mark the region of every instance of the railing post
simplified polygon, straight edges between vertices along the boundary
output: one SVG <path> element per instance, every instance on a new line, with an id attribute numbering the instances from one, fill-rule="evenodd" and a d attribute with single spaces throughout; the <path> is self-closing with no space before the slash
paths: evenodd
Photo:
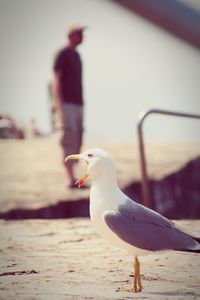
<path id="1" fill-rule="evenodd" d="M 149 208 L 153 208 L 153 202 L 151 196 L 147 171 L 146 164 L 145 151 L 143 133 L 142 127 L 145 119 L 148 115 L 153 113 L 160 114 L 164 115 L 191 118 L 200 119 L 200 115 L 187 113 L 177 112 L 164 110 L 156 109 L 152 109 L 145 112 L 141 112 L 138 117 L 137 131 L 138 133 L 138 140 L 140 159 L 141 172 L 142 180 L 142 196 L 143 204 Z"/>
<path id="2" fill-rule="evenodd" d="M 138 138 L 138 142 L 140 158 L 141 173 L 142 179 L 142 196 L 143 204 L 148 207 L 151 208 L 153 208 L 151 199 L 149 185 L 147 172 L 146 163 L 145 152 L 143 135 L 142 126 L 146 113 L 141 113 L 139 116 L 139 121 L 137 127 Z"/>

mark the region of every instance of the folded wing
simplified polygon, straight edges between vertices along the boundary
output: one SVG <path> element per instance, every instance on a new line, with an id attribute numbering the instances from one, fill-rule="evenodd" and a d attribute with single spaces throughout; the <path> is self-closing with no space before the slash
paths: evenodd
<path id="1" fill-rule="evenodd" d="M 120 205 L 117 211 L 109 211 L 105 212 L 104 217 L 106 223 L 111 230 L 120 238 L 127 243 L 139 248 L 151 251 L 172 250 L 187 251 L 191 251 L 198 252 L 200 249 L 200 244 L 191 237 L 191 236 L 175 227 L 173 222 L 164 217 L 159 214 L 140 205 L 128 199 L 125 205 Z"/>

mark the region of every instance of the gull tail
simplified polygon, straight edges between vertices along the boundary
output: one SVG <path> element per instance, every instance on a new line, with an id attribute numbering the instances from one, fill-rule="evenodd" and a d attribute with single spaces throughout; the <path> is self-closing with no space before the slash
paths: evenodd
<path id="1" fill-rule="evenodd" d="M 200 237 L 191 236 L 195 241 L 199 243 L 199 247 L 200 245 Z"/>
<path id="2" fill-rule="evenodd" d="M 188 252 L 196 253 L 200 253 L 200 237 L 195 237 L 190 235 L 191 238 L 192 236 L 192 239 L 198 243 L 197 246 L 196 246 L 192 249 L 185 250 Z"/>
<path id="3" fill-rule="evenodd" d="M 180 250 L 178 251 L 185 252 L 196 253 L 200 254 L 200 249 L 182 249 L 184 250 Z"/>
<path id="4" fill-rule="evenodd" d="M 192 240 L 193 246 L 192 244 L 190 249 L 190 247 L 183 248 L 185 249 L 180 249 L 179 251 L 195 253 L 200 253 L 200 235 L 197 233 L 189 229 L 183 228 L 181 225 L 181 227 L 178 225 L 176 223 L 174 227 L 178 230 L 184 234 L 188 237 L 192 239 L 191 242 Z"/>
<path id="5" fill-rule="evenodd" d="M 199 253 L 200 255 L 200 237 L 198 236 L 199 237 L 194 236 L 195 234 L 190 233 L 190 234 L 187 232 L 188 233 L 184 232 L 186 234 L 191 238 L 192 238 L 195 244 L 196 245 L 191 248 L 181 249 L 180 251 L 195 253 Z"/>

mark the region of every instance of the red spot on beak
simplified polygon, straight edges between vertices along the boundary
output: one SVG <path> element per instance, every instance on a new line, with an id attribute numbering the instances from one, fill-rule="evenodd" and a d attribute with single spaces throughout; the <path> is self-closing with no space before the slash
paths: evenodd
<path id="1" fill-rule="evenodd" d="M 75 184 L 76 186 L 77 184 L 79 188 L 83 186 L 86 180 L 86 179 L 90 176 L 86 175 L 84 177 L 78 180 L 77 181 Z"/>
<path id="2" fill-rule="evenodd" d="M 80 179 L 76 181 L 75 185 L 79 185 L 78 186 L 79 189 L 82 185 L 83 187 L 84 181 L 83 179 Z"/>

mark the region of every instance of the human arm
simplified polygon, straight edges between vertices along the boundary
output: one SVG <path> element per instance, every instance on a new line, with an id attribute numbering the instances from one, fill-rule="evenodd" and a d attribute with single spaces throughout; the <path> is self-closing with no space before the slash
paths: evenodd
<path id="1" fill-rule="evenodd" d="M 52 84 L 52 90 L 53 100 L 52 107 L 53 111 L 57 111 L 60 107 L 61 100 L 60 89 L 60 77 L 61 75 L 59 71 L 54 71 L 53 75 Z"/>

